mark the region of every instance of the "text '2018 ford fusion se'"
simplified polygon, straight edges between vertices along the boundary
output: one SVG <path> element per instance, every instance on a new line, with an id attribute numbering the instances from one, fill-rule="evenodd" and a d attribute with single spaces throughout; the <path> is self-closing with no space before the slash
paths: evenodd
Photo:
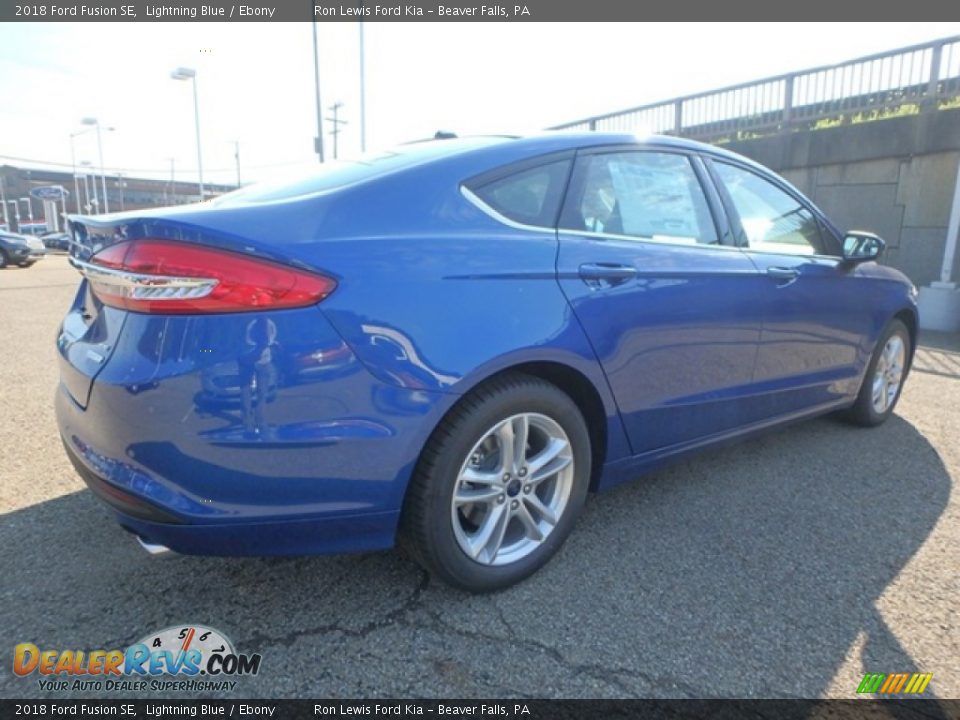
<path id="1" fill-rule="evenodd" d="M 670 457 L 788 421 L 837 410 L 863 425 L 877 425 L 892 413 L 911 362 L 917 327 L 915 289 L 903 274 L 875 263 L 884 242 L 867 232 L 841 234 L 819 210 L 786 182 L 751 161 L 713 147 L 671 138 L 597 134 L 548 134 L 524 138 L 489 137 L 413 143 L 357 162 L 326 165 L 288 182 L 250 186 L 201 205 L 72 219 L 71 261 L 84 277 L 58 337 L 62 376 L 55 404 L 64 446 L 81 476 L 148 549 L 212 555 L 268 555 L 380 550 L 401 541 L 424 567 L 449 583 L 478 592 L 506 587 L 542 567 L 568 535 L 589 491 L 611 487 Z"/>

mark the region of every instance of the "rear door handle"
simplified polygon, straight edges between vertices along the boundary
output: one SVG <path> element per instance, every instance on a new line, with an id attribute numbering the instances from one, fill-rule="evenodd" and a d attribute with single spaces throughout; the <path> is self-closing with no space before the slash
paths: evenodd
<path id="1" fill-rule="evenodd" d="M 779 280 L 783 280 L 790 281 L 796 279 L 799 275 L 799 271 L 794 268 L 771 266 L 773 267 L 768 267 L 767 272 L 768 275 Z"/>
<path id="2" fill-rule="evenodd" d="M 581 278 L 585 280 L 604 281 L 615 284 L 634 278 L 638 272 L 636 268 L 630 265 L 607 263 L 588 263 L 579 265 L 579 274 Z"/>

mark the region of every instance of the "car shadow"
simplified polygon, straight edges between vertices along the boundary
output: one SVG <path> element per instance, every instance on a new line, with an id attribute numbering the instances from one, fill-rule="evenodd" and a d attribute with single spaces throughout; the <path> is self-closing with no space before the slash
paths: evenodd
<path id="1" fill-rule="evenodd" d="M 433 582 L 399 552 L 352 556 L 271 559 L 175 557 L 159 560 L 146 556 L 88 492 L 80 491 L 6 515 L 0 525 L 5 600 L 0 611 L 2 648 L 29 641 L 48 648 L 122 648 L 149 632 L 180 623 L 200 623 L 222 630 L 240 651 L 264 654 L 260 675 L 242 679 L 234 695 L 249 697 L 550 696 L 581 697 L 821 697 L 853 648 L 860 648 L 864 672 L 935 672 L 927 696 L 936 692 L 936 667 L 918 667 L 877 603 L 928 538 L 947 504 L 952 482 L 937 452 L 911 424 L 897 416 L 870 432 L 824 417 L 671 465 L 635 482 L 591 498 L 571 538 L 552 563 L 523 584 L 494 595 L 472 596 Z M 8 669 L 0 678 L 2 696 L 43 695 L 34 678 L 15 678 Z M 854 695 L 855 684 L 838 692 Z"/>
<path id="2" fill-rule="evenodd" d="M 926 331 L 921 334 L 912 365 L 911 371 L 953 379 L 960 379 L 960 335 L 956 334 Z"/>

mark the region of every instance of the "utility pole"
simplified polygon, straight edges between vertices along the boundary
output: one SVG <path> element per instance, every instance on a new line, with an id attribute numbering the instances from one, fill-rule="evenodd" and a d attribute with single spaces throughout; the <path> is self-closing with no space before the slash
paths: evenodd
<path id="1" fill-rule="evenodd" d="M 175 204 L 175 199 L 176 195 L 175 190 L 175 159 L 171 157 L 169 158 L 170 166 L 169 198 L 169 204 Z"/>
<path id="2" fill-rule="evenodd" d="M 237 180 L 237 187 L 239 188 L 241 185 L 240 158 L 239 145 L 239 141 L 234 141 L 235 151 L 236 170 Z"/>
<path id="3" fill-rule="evenodd" d="M 333 126 L 330 132 L 333 139 L 333 158 L 337 160 L 338 154 L 338 136 L 341 131 L 339 126 L 347 124 L 348 122 L 339 118 L 339 110 L 344 104 L 338 101 L 328 108 L 332 111 L 333 116 L 325 119 L 331 122 Z"/>

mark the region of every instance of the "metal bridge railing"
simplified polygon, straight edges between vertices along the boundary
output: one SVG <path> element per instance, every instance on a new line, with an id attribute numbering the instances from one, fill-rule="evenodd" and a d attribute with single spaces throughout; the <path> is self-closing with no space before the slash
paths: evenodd
<path id="1" fill-rule="evenodd" d="M 623 132 L 648 132 L 677 135 L 712 142 L 722 142 L 845 123 L 864 121 L 949 107 L 960 107 L 960 35 L 860 58 L 835 65 L 819 67 L 619 111 L 556 126 L 550 129 L 572 129 Z"/>

